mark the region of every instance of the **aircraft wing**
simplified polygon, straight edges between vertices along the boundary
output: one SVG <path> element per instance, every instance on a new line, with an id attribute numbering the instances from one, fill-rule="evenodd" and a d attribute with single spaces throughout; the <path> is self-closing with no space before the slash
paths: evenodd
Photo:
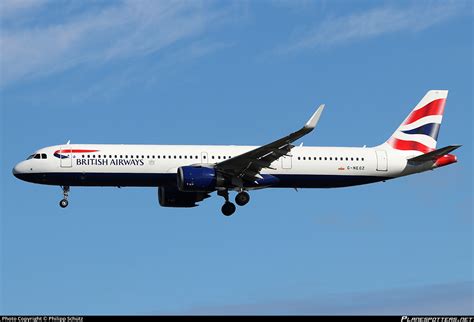
<path id="1" fill-rule="evenodd" d="M 311 132 L 316 126 L 324 109 L 324 105 L 322 103 L 308 121 L 301 129 L 275 141 L 252 150 L 219 163 L 215 166 L 217 170 L 235 178 L 239 178 L 243 180 L 254 181 L 262 178 L 259 173 L 264 168 L 270 168 L 271 163 L 283 156 L 286 156 L 294 146 L 291 143 Z"/>

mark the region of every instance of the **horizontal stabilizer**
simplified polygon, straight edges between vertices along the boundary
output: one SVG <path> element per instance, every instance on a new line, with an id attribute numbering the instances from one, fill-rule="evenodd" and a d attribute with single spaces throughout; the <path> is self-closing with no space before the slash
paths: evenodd
<path id="1" fill-rule="evenodd" d="M 433 161 L 444 155 L 448 154 L 458 148 L 462 146 L 460 145 L 449 145 L 451 146 L 444 147 L 412 158 L 408 159 L 408 161 L 415 162 L 420 162 Z"/>

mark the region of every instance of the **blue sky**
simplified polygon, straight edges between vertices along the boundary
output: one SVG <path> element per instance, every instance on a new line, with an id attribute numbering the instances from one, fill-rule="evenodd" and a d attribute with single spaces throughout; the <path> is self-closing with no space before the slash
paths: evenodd
<path id="1" fill-rule="evenodd" d="M 400 314 L 474 314 L 472 109 L 473 103 L 473 4 L 468 1 L 183 1 L 8 1 L 0 3 L 1 205 L 1 313 L 6 314 Z M 303 139 L 305 145 L 350 146 L 376 145 L 386 140 L 428 89 L 450 89 L 438 145 L 464 144 L 456 153 L 460 162 L 448 167 L 384 183 L 343 189 L 317 190 L 265 190 L 252 193 L 251 203 L 229 218 L 220 215 L 222 198 L 214 196 L 192 210 L 160 208 L 155 188 L 72 188 L 69 208 L 60 210 L 61 190 L 57 187 L 33 185 L 14 179 L 10 169 L 37 148 L 66 142 L 79 143 L 221 144 L 264 144 L 300 127 L 319 103 L 327 106 L 316 131 Z"/>

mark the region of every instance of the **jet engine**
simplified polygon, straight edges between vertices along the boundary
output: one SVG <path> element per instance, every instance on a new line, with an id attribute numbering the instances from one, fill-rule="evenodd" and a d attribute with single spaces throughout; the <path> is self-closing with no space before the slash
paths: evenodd
<path id="1" fill-rule="evenodd" d="M 158 187 L 158 194 L 159 204 L 164 207 L 193 207 L 197 206 L 196 202 L 199 202 L 211 196 L 204 192 L 184 192 L 180 191 L 175 187 Z"/>
<path id="2" fill-rule="evenodd" d="M 224 177 L 213 168 L 208 167 L 196 166 L 184 166 L 179 168 L 178 167 L 177 181 L 177 185 L 179 190 L 185 192 L 210 192 L 216 190 L 217 187 L 225 187 L 226 181 Z"/>

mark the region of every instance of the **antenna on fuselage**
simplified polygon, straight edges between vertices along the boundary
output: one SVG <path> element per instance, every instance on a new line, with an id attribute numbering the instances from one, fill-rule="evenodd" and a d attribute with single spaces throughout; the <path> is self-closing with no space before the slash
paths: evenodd
<path id="1" fill-rule="evenodd" d="M 70 144 L 70 140 L 68 140 L 66 144 L 67 145 L 69 145 Z"/>

